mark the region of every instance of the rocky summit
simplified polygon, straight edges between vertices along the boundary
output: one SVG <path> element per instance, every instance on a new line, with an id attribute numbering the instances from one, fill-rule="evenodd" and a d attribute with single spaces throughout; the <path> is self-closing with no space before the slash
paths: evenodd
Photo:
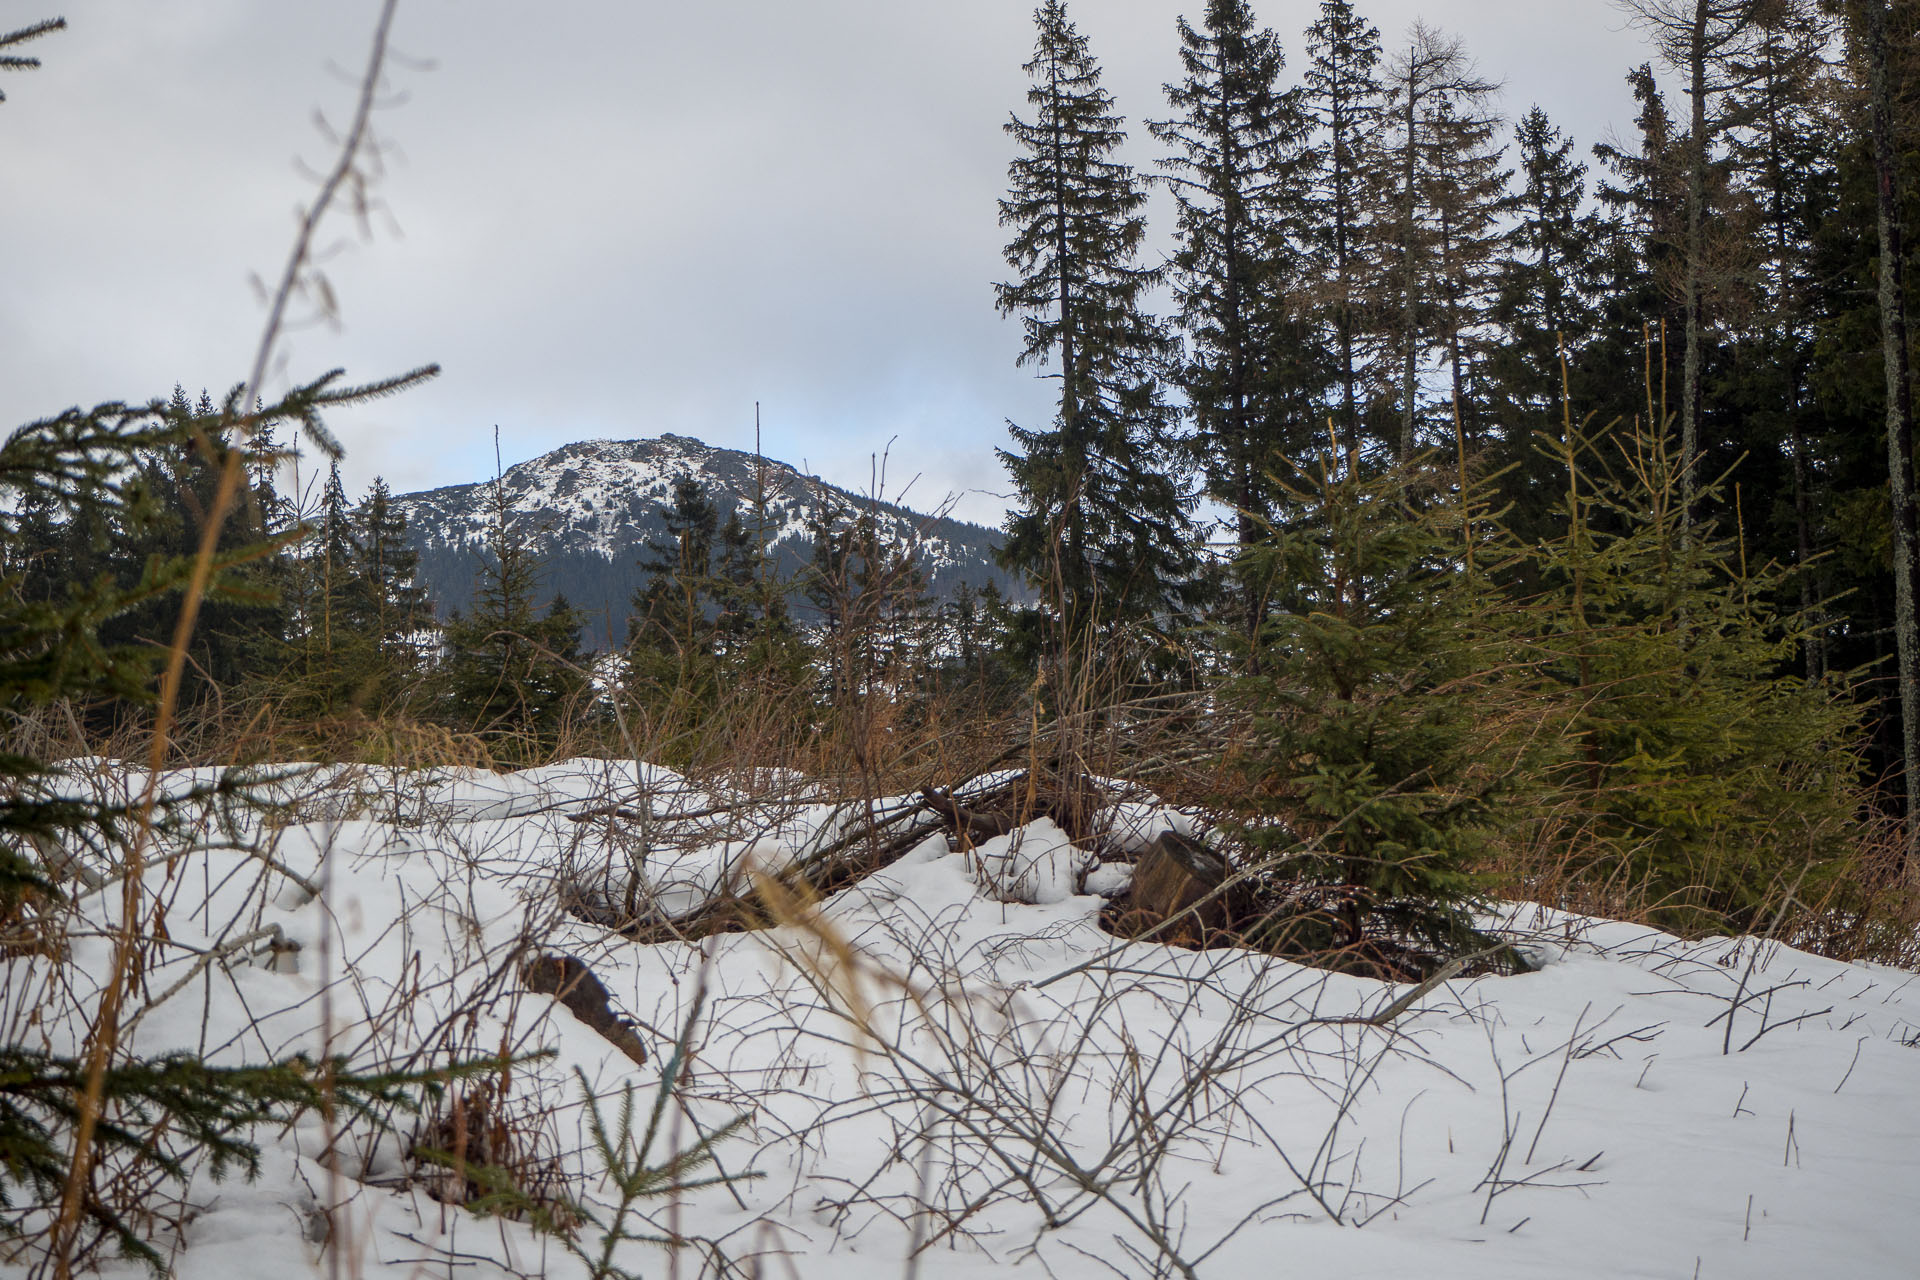
<path id="1" fill-rule="evenodd" d="M 940 515 L 922 513 L 838 488 L 781 462 L 667 433 L 657 438 L 621 441 L 593 440 L 570 444 L 507 469 L 501 477 L 512 535 L 533 545 L 542 563 L 543 598 L 563 593 L 590 618 L 586 641 L 597 648 L 622 640 L 632 597 L 648 576 L 640 566 L 649 542 L 665 540 L 665 519 L 677 481 L 690 476 L 703 485 L 723 521 L 737 509 L 748 528 L 762 527 L 778 571 L 789 578 L 807 562 L 811 552 L 810 525 L 823 509 L 875 516 L 887 540 L 915 549 L 933 595 L 945 595 L 963 583 L 978 587 L 993 581 L 1016 596 L 1021 593 L 993 560 L 998 532 Z M 469 605 L 495 513 L 493 480 L 397 495 L 394 502 L 407 521 L 409 539 L 420 554 L 419 577 L 442 618 Z M 805 600 L 795 599 L 796 614 L 805 616 Z"/>

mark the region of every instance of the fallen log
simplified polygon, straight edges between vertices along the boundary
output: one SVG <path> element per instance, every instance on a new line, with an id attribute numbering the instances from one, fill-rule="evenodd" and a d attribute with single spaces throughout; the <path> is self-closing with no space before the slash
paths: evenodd
<path id="1" fill-rule="evenodd" d="M 926 807 L 942 817 L 955 833 L 971 845 L 977 845 L 1009 833 L 1016 827 L 1013 815 L 996 812 L 979 812 L 963 806 L 949 794 L 931 789 L 923 789 L 919 796 Z"/>

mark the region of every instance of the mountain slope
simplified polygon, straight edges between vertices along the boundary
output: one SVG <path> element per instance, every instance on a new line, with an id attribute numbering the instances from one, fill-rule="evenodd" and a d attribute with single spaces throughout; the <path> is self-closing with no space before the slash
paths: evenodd
<path id="1" fill-rule="evenodd" d="M 986 528 L 861 497 L 803 474 L 787 464 L 668 433 L 656 439 L 579 441 L 508 469 L 502 477 L 512 530 L 531 544 L 543 562 L 543 597 L 561 592 L 592 618 L 587 639 L 594 648 L 621 641 L 632 597 L 647 575 L 638 567 L 648 541 L 665 538 L 664 518 L 676 480 L 691 475 L 705 486 L 723 521 L 737 508 L 751 529 L 763 493 L 766 531 L 779 573 L 790 578 L 810 556 L 808 520 L 824 505 L 875 514 L 889 540 L 916 547 L 932 593 L 944 596 L 963 582 L 977 587 L 993 581 L 1017 598 L 1024 594 L 992 560 L 1000 535 Z M 442 618 L 469 606 L 494 512 L 491 481 L 398 495 L 394 503 L 407 520 L 409 540 L 420 553 L 419 576 Z"/>

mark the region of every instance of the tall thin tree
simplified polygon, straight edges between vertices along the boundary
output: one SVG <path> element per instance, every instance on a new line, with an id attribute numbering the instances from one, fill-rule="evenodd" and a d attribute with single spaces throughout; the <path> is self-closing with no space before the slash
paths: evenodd
<path id="1" fill-rule="evenodd" d="M 1366 300 L 1374 259 L 1364 240 L 1374 219 L 1379 176 L 1376 145 L 1384 97 L 1378 74 L 1381 50 L 1378 30 L 1358 14 L 1350 0 L 1323 0 L 1318 18 L 1307 34 L 1308 60 L 1302 83 L 1302 106 L 1311 124 L 1314 159 L 1306 189 L 1310 210 L 1308 238 L 1328 269 L 1323 292 L 1332 325 L 1338 387 L 1338 425 L 1342 438 L 1358 447 L 1361 423 L 1361 381 L 1365 367 Z"/>
<path id="2" fill-rule="evenodd" d="M 1683 544 L 1690 544 L 1699 457 L 1707 293 L 1710 286 L 1708 203 L 1712 169 L 1719 163 L 1730 118 L 1723 108 L 1725 97 L 1748 81 L 1737 56 L 1754 37 L 1754 13 L 1761 0 L 1620 0 L 1621 5 L 1647 29 L 1663 62 L 1683 76 L 1691 116 L 1685 139 L 1685 226 L 1682 257 L 1682 293 L 1684 340 L 1680 413 L 1680 453 Z"/>
<path id="3" fill-rule="evenodd" d="M 1177 118 L 1149 124 L 1155 136 L 1174 150 L 1163 163 L 1178 209 L 1178 244 L 1171 263 L 1173 288 L 1187 342 L 1179 373 L 1195 426 L 1189 443 L 1210 495 L 1232 510 L 1235 541 L 1242 549 L 1260 540 L 1270 510 L 1276 451 L 1296 452 L 1306 432 L 1315 431 L 1313 406 L 1319 401 L 1317 344 L 1307 340 L 1298 236 L 1305 216 L 1300 195 L 1311 157 L 1305 149 L 1307 127 L 1298 92 L 1277 87 L 1284 60 L 1277 35 L 1257 28 L 1246 0 L 1211 0 L 1201 29 L 1179 20 L 1184 79 L 1165 88 Z M 1246 591 L 1242 602 L 1249 636 L 1259 625 L 1261 592 Z"/>
<path id="4" fill-rule="evenodd" d="M 1009 518 L 1003 561 L 1052 593 L 1054 651 L 1062 655 L 1098 626 L 1124 619 L 1151 619 L 1178 601 L 1194 567 L 1186 499 L 1167 469 L 1175 417 L 1162 394 L 1159 372 L 1170 345 L 1164 331 L 1142 305 L 1142 295 L 1162 273 L 1137 261 L 1145 233 L 1146 187 L 1130 167 L 1113 158 L 1126 136 L 1086 39 L 1074 27 L 1061 0 L 1049 0 L 1035 13 L 1039 39 L 1028 70 L 1033 119 L 1012 118 L 1004 127 L 1020 146 L 999 218 L 1016 233 L 1004 252 L 1017 277 L 996 287 L 999 310 L 1025 322 L 1021 364 L 1058 362 L 1059 408 L 1046 430 L 1009 425 L 1016 448 L 999 451 L 1013 478 L 1020 508 Z"/>
<path id="5" fill-rule="evenodd" d="M 1388 92 L 1383 153 L 1392 170 L 1394 186 L 1386 245 L 1391 269 L 1387 291 L 1393 318 L 1386 326 L 1388 354 L 1397 371 L 1399 428 L 1395 452 L 1404 461 L 1417 449 L 1420 411 L 1420 377 L 1424 361 L 1436 347 L 1446 354 L 1458 396 L 1464 375 L 1457 338 L 1465 329 L 1459 310 L 1466 290 L 1467 238 L 1486 234 L 1495 214 L 1486 205 L 1505 181 L 1492 182 L 1485 148 L 1493 128 L 1492 100 L 1498 87 L 1480 76 L 1459 41 L 1416 22 L 1406 52 L 1392 60 L 1386 79 Z"/>

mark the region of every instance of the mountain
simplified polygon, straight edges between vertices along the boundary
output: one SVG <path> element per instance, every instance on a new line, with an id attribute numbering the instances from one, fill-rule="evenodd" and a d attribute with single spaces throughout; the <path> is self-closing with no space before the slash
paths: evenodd
<path id="1" fill-rule="evenodd" d="M 530 541 L 543 563 L 544 596 L 563 593 L 592 619 L 586 640 L 599 648 L 623 640 L 631 599 L 646 577 L 639 565 L 649 540 L 665 540 L 664 518 L 676 480 L 688 475 L 703 483 L 723 522 L 736 507 L 749 528 L 755 527 L 756 496 L 765 490 L 765 525 L 778 572 L 791 579 L 812 553 L 807 521 L 824 505 L 875 515 L 889 540 L 916 548 L 932 594 L 944 596 L 963 583 L 978 587 L 994 582 L 1016 600 L 1027 594 L 993 562 L 1001 535 L 984 527 L 863 497 L 803 474 L 788 464 L 668 433 L 656 439 L 576 442 L 510 468 L 501 476 L 514 533 Z M 394 504 L 406 518 L 409 539 L 420 554 L 419 577 L 442 618 L 469 606 L 494 512 L 493 483 L 489 481 L 397 495 Z M 794 601 L 797 616 L 805 616 L 805 600 Z"/>

